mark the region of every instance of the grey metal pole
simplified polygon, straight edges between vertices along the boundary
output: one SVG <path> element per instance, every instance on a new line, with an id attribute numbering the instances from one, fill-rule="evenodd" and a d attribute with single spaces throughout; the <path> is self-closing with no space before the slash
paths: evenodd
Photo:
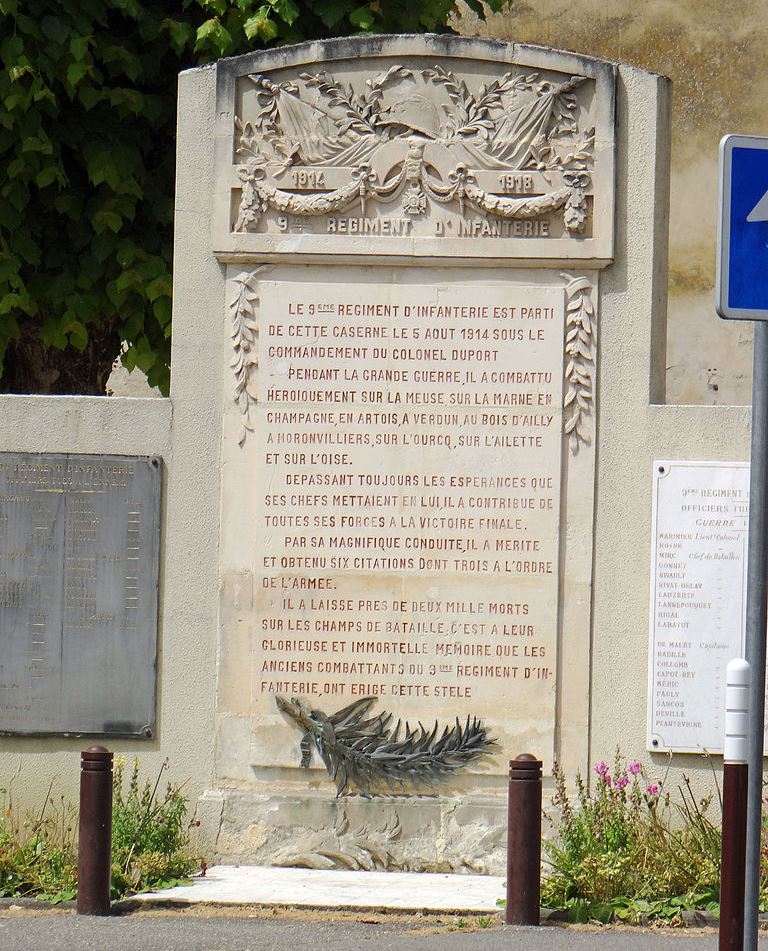
<path id="1" fill-rule="evenodd" d="M 760 875 L 760 833 L 762 801 L 763 755 L 765 708 L 766 626 L 768 599 L 767 575 L 768 571 L 768 322 L 760 320 L 754 323 L 753 379 L 747 595 L 745 656 L 752 670 L 752 688 L 750 702 L 749 765 L 745 892 L 744 951 L 757 951 L 758 933 L 758 899 Z"/>

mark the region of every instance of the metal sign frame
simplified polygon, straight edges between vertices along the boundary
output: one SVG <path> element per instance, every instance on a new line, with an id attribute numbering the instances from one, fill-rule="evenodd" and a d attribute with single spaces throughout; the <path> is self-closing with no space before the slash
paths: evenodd
<path id="1" fill-rule="evenodd" d="M 732 254 L 732 209 L 734 196 L 733 187 L 733 150 L 738 149 L 761 150 L 766 152 L 765 160 L 766 168 L 766 195 L 768 195 L 768 137 L 730 134 L 722 138 L 720 144 L 720 179 L 718 213 L 716 286 L 715 299 L 717 313 L 724 319 L 768 320 L 768 267 L 765 271 L 766 303 L 765 309 L 730 305 L 731 281 L 733 267 Z M 757 204 L 762 206 L 765 195 L 760 197 L 751 212 L 757 211 Z M 768 223 L 768 209 L 764 220 Z"/>

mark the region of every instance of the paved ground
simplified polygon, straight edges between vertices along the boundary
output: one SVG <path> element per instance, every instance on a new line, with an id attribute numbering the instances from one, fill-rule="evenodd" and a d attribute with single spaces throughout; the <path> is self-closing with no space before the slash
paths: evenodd
<path id="1" fill-rule="evenodd" d="M 72 910 L 0 901 L 0 950 L 5 951 L 326 951 L 485 951 L 680 951 L 716 951 L 717 932 L 691 929 L 644 930 L 576 927 L 504 928 L 496 902 L 504 893 L 503 879 L 477 876 L 325 871 L 247 867 L 217 867 L 189 886 L 159 892 L 116 906 L 114 915 L 108 918 L 77 917 Z M 760 941 L 762 951 L 768 951 L 768 935 Z"/>
<path id="2" fill-rule="evenodd" d="M 70 913 L 37 915 L 0 911 L 0 947 L 5 951 L 158 951 L 327 951 L 437 951 L 588 951 L 716 951 L 717 934 L 685 931 L 647 932 L 609 929 L 591 930 L 547 926 L 536 929 L 502 928 L 496 920 L 478 928 L 478 919 L 447 917 L 437 919 L 378 916 L 369 914 L 307 913 L 300 917 L 284 917 L 276 912 L 268 919 L 263 911 L 253 918 L 224 916 L 206 917 L 202 907 L 193 914 L 186 912 L 148 912 L 104 919 L 77 917 Z M 768 950 L 768 937 L 759 942 Z"/>

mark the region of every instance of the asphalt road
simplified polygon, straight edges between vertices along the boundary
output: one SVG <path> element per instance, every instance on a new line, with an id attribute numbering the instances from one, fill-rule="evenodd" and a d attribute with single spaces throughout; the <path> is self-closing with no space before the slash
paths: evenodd
<path id="1" fill-rule="evenodd" d="M 697 951 L 714 951 L 717 947 L 717 934 L 687 931 L 586 930 L 545 925 L 538 929 L 502 928 L 496 923 L 479 929 L 471 922 L 448 918 L 437 921 L 369 916 L 329 916 L 321 918 L 259 917 L 228 917 L 220 912 L 214 917 L 188 913 L 134 914 L 109 918 L 78 917 L 70 913 L 39 915 L 1 911 L 0 916 L 0 947 L 5 951 L 199 951 L 364 951 L 367 947 L 379 951 L 541 951 Z M 768 936 L 759 943 L 768 951 Z"/>

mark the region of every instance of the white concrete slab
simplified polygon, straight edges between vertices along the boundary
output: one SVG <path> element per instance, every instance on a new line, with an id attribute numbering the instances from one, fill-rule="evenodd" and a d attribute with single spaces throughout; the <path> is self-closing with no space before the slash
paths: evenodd
<path id="1" fill-rule="evenodd" d="M 138 900 L 171 904 L 194 903 L 280 905 L 325 908 L 390 909 L 417 911 L 493 912 L 498 910 L 497 901 L 505 895 L 504 878 L 489 876 L 413 873 L 363 872 L 251 866 L 216 866 L 208 869 L 205 878 L 195 878 L 191 884 L 136 896 Z"/>

